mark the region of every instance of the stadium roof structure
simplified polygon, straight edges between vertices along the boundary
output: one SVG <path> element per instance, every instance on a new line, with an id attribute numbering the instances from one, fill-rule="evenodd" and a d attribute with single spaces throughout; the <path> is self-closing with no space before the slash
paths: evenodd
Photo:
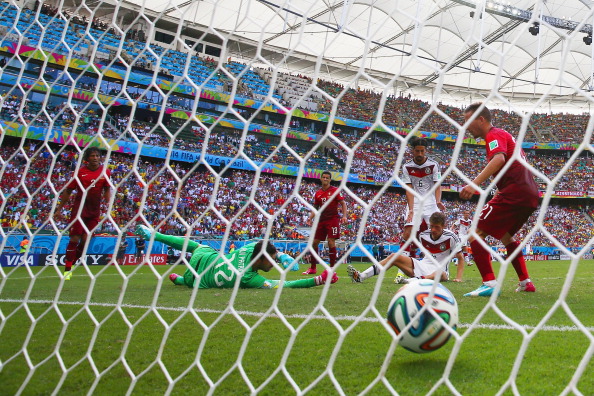
<path id="1" fill-rule="evenodd" d="M 166 26 L 168 20 L 175 32 L 181 18 L 186 21 L 185 29 L 208 34 L 196 38 L 210 36 L 221 43 L 225 50 L 221 55 L 263 67 L 277 67 L 281 70 L 302 74 L 392 93 L 410 93 L 415 97 L 462 105 L 491 96 L 504 107 L 509 105 L 546 110 L 578 112 L 589 111 L 594 87 L 594 45 L 591 45 L 594 4 L 591 0 L 545 0 L 540 2 L 521 0 L 502 2 L 498 0 L 283 0 L 176 0 L 168 2 L 152 0 L 126 0 L 124 8 L 144 9 L 146 15 L 160 26 Z"/>

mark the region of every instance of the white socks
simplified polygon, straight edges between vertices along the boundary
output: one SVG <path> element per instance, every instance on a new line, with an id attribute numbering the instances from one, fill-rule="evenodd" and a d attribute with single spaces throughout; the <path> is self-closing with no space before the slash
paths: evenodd
<path id="1" fill-rule="evenodd" d="M 360 273 L 360 277 L 361 281 L 362 281 L 369 278 L 379 274 L 380 270 L 380 269 L 376 264 L 373 265 L 362 272 Z"/>

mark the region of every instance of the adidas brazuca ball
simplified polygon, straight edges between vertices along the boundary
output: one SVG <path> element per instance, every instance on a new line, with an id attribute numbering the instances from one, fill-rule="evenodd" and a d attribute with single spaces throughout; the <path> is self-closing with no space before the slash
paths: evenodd
<path id="1" fill-rule="evenodd" d="M 387 316 L 388 323 L 396 334 L 401 334 L 405 327 L 412 321 L 411 327 L 402 335 L 399 344 L 409 351 L 420 353 L 432 352 L 443 346 L 452 335 L 436 318 L 431 311 L 440 316 L 446 324 L 455 330 L 458 323 L 458 305 L 453 295 L 443 284 L 438 284 L 432 299 L 428 298 L 434 284 L 434 280 L 422 279 L 420 280 L 413 280 L 398 291 L 391 301 Z M 422 314 L 419 313 L 425 304 L 431 304 Z"/>

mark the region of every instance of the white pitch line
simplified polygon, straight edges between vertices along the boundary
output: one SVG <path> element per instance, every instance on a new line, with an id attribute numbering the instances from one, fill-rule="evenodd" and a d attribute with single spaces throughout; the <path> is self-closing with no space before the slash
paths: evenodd
<path id="1" fill-rule="evenodd" d="M 41 279 L 61 278 L 63 276 L 54 275 L 27 277 L 0 276 L 0 280 L 4 279 L 11 280 L 31 280 L 32 278 Z M 152 272 L 139 272 L 132 274 L 127 274 L 127 278 L 131 277 L 129 276 L 151 275 L 157 278 Z M 561 277 L 549 277 L 545 278 L 539 278 L 535 281 L 553 280 L 557 280 L 566 279 Z M 118 273 L 113 274 L 109 273 L 107 274 L 95 275 L 95 278 L 102 276 L 118 276 L 123 277 Z M 89 274 L 83 273 L 79 273 L 75 275 L 78 277 L 86 277 L 90 278 Z M 589 278 L 583 277 L 584 278 L 577 277 L 573 280 L 589 280 Z"/>
<path id="2" fill-rule="evenodd" d="M 133 309 L 154 309 L 162 311 L 169 311 L 180 312 L 189 311 L 188 307 L 171 307 L 125 304 L 103 303 L 96 303 L 90 302 L 89 306 L 113 308 L 119 307 Z M 518 330 L 514 327 L 509 325 L 491 324 L 482 324 L 472 325 L 468 323 L 460 323 L 457 328 L 489 329 L 492 330 Z M 338 321 L 354 321 L 379 323 L 381 319 L 375 318 L 360 318 L 356 316 L 343 315 L 332 317 Z M 567 332 L 582 331 L 576 326 L 551 326 L 547 325 L 542 328 L 543 331 L 556 331 Z M 288 314 L 283 316 L 288 319 L 306 319 L 327 320 L 327 316 L 319 315 Z M 260 312 L 244 311 L 235 311 L 240 315 L 244 316 L 261 317 L 266 315 Z M 194 308 L 193 311 L 199 313 L 204 313 L 221 314 L 224 312 L 220 310 Z M 59 301 L 56 305 L 84 306 L 85 302 L 63 301 Z M 29 300 L 25 303 L 32 304 L 54 304 L 56 301 L 48 300 Z M 15 299 L 0 299 L 0 303 L 23 303 L 26 301 Z M 530 331 L 534 329 L 534 326 L 522 325 L 523 329 Z M 278 318 L 278 314 L 268 314 L 267 316 L 273 318 Z M 594 332 L 594 327 L 586 327 L 587 331 Z"/>

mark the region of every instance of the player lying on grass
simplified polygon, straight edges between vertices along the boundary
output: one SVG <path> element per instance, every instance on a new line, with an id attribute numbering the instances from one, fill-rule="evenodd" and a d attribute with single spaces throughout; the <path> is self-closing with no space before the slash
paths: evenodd
<path id="1" fill-rule="evenodd" d="M 183 276 L 173 273 L 168 278 L 176 285 L 185 285 L 189 287 L 208 288 L 233 288 L 238 281 L 241 288 L 262 288 L 266 289 L 277 288 L 281 285 L 281 280 L 269 280 L 258 273 L 259 270 L 267 272 L 273 268 L 273 263 L 270 259 L 276 260 L 278 251 L 273 244 L 261 241 L 249 244 L 224 256 L 226 260 L 222 257 L 218 251 L 210 247 L 182 237 L 167 235 L 156 232 L 145 226 L 138 225 L 135 233 L 148 241 L 153 237 L 155 241 L 161 242 L 177 250 L 185 249 L 192 254 L 189 263 L 193 270 L 187 269 Z M 282 282 L 282 286 L 286 288 L 305 288 L 323 285 L 327 280 L 329 271 L 325 270 L 322 274 L 311 278 Z M 338 276 L 333 272 L 330 282 L 334 283 L 338 281 Z M 264 254 L 263 248 L 268 255 Z M 194 275 L 198 273 L 198 278 Z"/>
<path id="2" fill-rule="evenodd" d="M 440 277 L 441 281 L 445 281 L 449 279 L 449 258 L 452 252 L 456 252 L 454 256 L 458 259 L 457 276 L 453 281 L 457 282 L 461 282 L 464 269 L 464 257 L 462 253 L 460 241 L 456 235 L 452 231 L 445 229 L 446 217 L 442 212 L 435 212 L 430 216 L 429 223 L 429 229 L 424 231 L 419 235 L 419 239 L 423 247 L 431 254 L 432 258 L 427 255 L 421 260 L 414 259 L 407 255 L 393 253 L 383 260 L 362 272 L 357 271 L 352 265 L 347 266 L 347 271 L 353 282 L 359 283 L 368 278 L 379 275 L 382 266 L 387 270 L 393 266 L 397 267 L 409 277 L 430 279 L 434 279 L 438 276 L 440 267 L 442 271 Z"/>

